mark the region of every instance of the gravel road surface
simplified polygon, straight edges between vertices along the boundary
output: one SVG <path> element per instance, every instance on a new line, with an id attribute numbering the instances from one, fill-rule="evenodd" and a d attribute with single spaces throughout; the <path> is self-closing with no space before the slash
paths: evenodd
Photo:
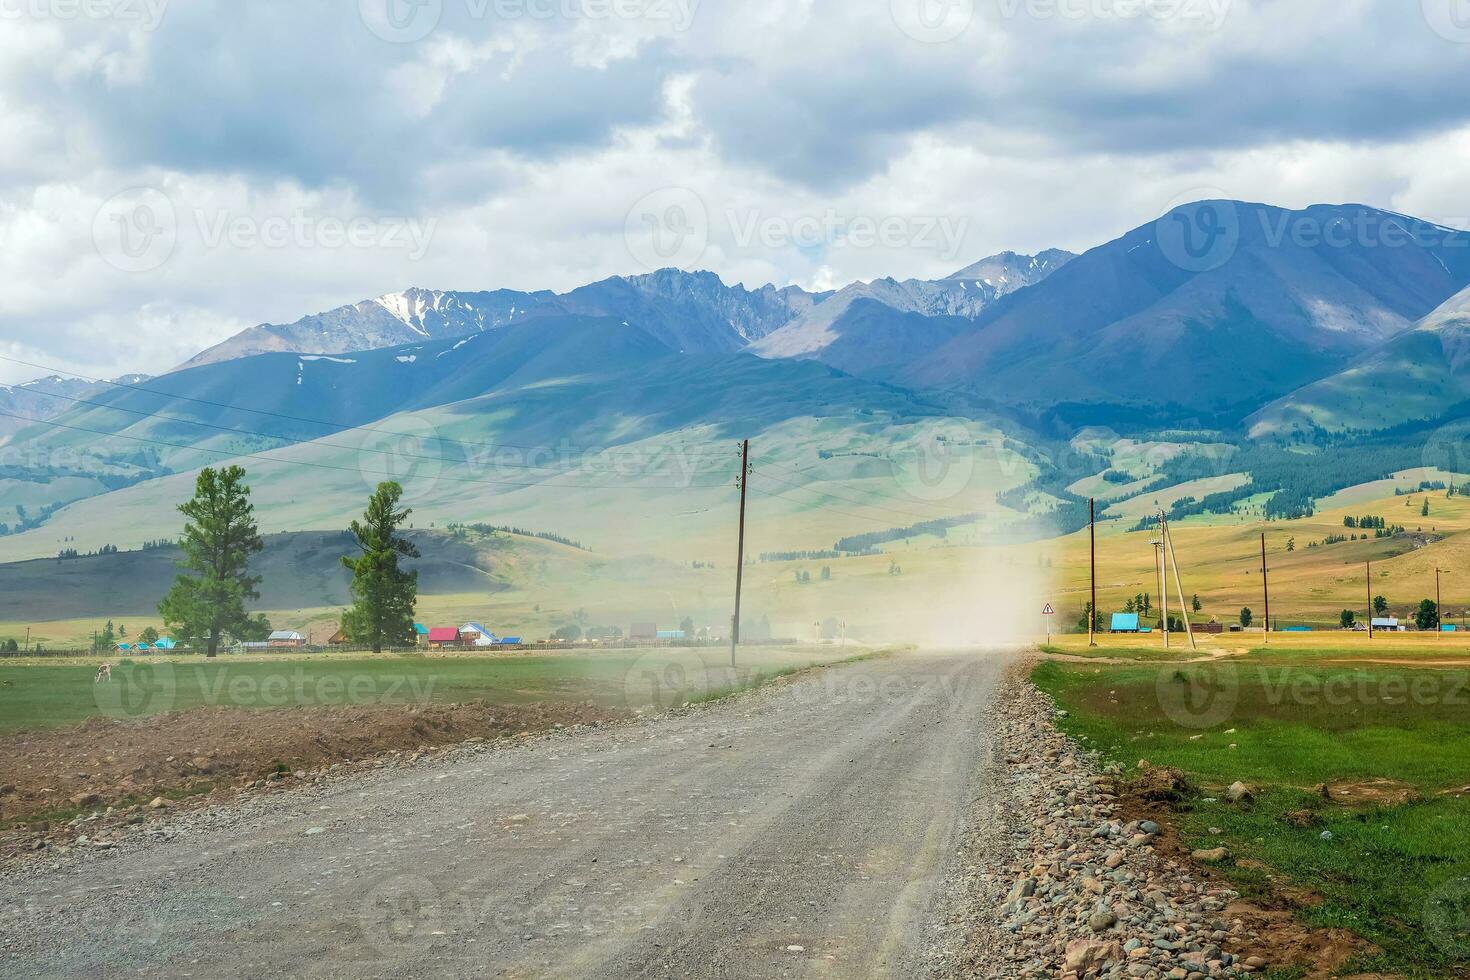
<path id="1" fill-rule="evenodd" d="M 57 867 L 34 867 L 0 878 L 0 974 L 7 976 L 610 977 L 922 977 L 941 967 L 966 938 L 944 929 L 961 833 L 994 765 L 991 702 L 1006 666 L 1004 655 L 967 652 L 901 655 L 838 667 L 757 692 L 632 725 L 460 752 L 174 818 L 175 839 L 67 855 Z"/>

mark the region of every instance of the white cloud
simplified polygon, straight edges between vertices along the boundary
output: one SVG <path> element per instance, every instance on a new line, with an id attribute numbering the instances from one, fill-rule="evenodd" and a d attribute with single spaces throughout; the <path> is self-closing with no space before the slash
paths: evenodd
<path id="1" fill-rule="evenodd" d="M 389 44 L 372 35 L 348 8 L 200 2 L 168 6 L 156 32 L 126 23 L 7 22 L 0 36 L 0 316 L 4 348 L 99 373 L 156 370 L 246 324 L 285 320 L 411 285 L 451 288 L 568 288 L 609 275 L 642 271 L 623 239 L 629 208 L 651 192 L 673 186 L 697 193 L 710 220 L 700 264 L 730 280 L 834 286 L 856 279 L 943 275 L 993 250 L 1090 247 L 1145 222 L 1195 187 L 1286 205 L 1356 200 L 1455 224 L 1470 223 L 1463 197 L 1470 147 L 1467 46 L 1449 43 L 1395 0 L 1234 0 L 1217 30 L 1184 20 L 1043 16 L 1024 0 L 988 5 L 955 41 L 928 45 L 902 34 L 885 3 L 756 0 L 655 5 L 693 18 L 472 16 L 447 0 L 442 24 L 417 44 Z M 112 195 L 139 186 L 158 188 L 174 208 L 176 243 L 158 268 L 128 273 L 108 265 L 93 239 L 97 212 Z M 851 245 L 853 222 L 948 222 L 960 251 L 924 243 Z M 805 242 L 795 231 L 836 221 L 832 240 Z"/>

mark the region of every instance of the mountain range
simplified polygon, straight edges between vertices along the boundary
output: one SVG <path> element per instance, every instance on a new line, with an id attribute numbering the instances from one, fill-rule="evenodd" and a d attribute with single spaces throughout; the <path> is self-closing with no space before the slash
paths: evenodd
<path id="1" fill-rule="evenodd" d="M 147 375 L 127 375 L 111 380 L 88 380 L 52 375 L 14 386 L 0 385 L 0 431 L 0 441 L 25 427 L 27 423 L 17 416 L 41 419 L 51 419 L 69 410 L 80 400 L 86 400 L 109 391 L 118 384 L 138 384 L 147 380 Z"/>
<path id="2" fill-rule="evenodd" d="M 1029 461 L 998 475 L 979 498 L 945 498 L 939 508 L 994 509 L 997 493 L 1032 479 L 1070 435 L 1037 424 L 1063 407 L 1072 429 L 1142 414 L 1154 428 L 1224 427 L 1242 438 L 1381 429 L 1439 416 L 1470 399 L 1470 234 L 1365 205 L 1319 205 L 1297 211 L 1246 202 L 1208 201 L 1184 206 L 1085 252 L 998 253 L 937 280 L 879 278 L 830 291 L 726 284 L 714 273 L 673 270 L 607 279 L 565 292 L 403 290 L 278 325 L 251 327 L 158 378 L 88 384 L 52 378 L 0 390 L 0 411 L 39 420 L 0 428 L 8 450 L 85 449 L 107 479 L 83 488 L 74 478 L 58 515 L 95 514 L 83 493 L 139 502 L 158 477 L 235 455 L 269 463 L 288 451 L 360 469 L 359 426 L 429 426 L 429 455 L 448 445 L 692 446 L 750 436 L 781 448 L 796 484 L 892 479 L 898 459 L 922 458 L 937 423 L 959 420 L 973 440 Z M 0 474 L 0 523 L 13 496 L 30 509 L 49 498 L 45 473 Z M 540 513 L 526 493 L 547 483 L 532 467 L 496 504 Z M 932 516 L 933 502 L 866 514 L 893 527 Z M 1066 502 L 1063 483 L 1023 497 L 1042 514 Z M 605 526 L 559 511 L 569 530 L 590 535 Z M 474 495 L 445 494 L 441 514 L 456 514 Z M 635 489 L 635 502 L 646 509 L 658 492 Z"/>
<path id="3" fill-rule="evenodd" d="M 768 285 L 751 292 L 741 285 L 727 286 L 714 273 L 667 269 L 646 275 L 611 278 L 563 293 L 508 290 L 460 292 L 412 288 L 306 317 L 287 325 L 261 324 L 195 355 L 184 368 L 271 352 L 340 354 L 429 340 L 461 337 L 518 323 L 568 315 L 618 318 L 637 323 L 642 329 L 674 350 L 702 352 L 734 352 L 802 315 L 829 296 L 792 286 L 781 288 Z"/>
<path id="4" fill-rule="evenodd" d="M 464 292 L 412 288 L 307 316 L 290 324 L 262 324 L 248 329 L 194 356 L 184 368 L 273 352 L 340 354 L 429 340 L 460 337 L 521 322 L 566 315 L 612 317 L 633 322 L 672 349 L 691 352 L 731 352 L 752 345 L 772 356 L 807 353 L 825 346 L 819 341 L 804 342 L 801 338 L 822 334 L 859 298 L 875 297 L 892 309 L 933 315 L 975 316 L 998 297 L 1040 281 L 1072 257 L 1070 253 L 1050 249 L 1035 257 L 1006 252 L 986 258 L 944 280 L 856 283 L 834 293 L 767 285 L 752 291 L 739 284 L 728 286 L 714 273 L 666 269 L 643 275 L 610 278 L 566 292 L 501 290 Z"/>
<path id="5" fill-rule="evenodd" d="M 414 288 L 302 318 L 293 324 L 256 326 L 194 357 L 186 368 L 272 352 L 335 354 L 476 334 L 513 324 L 587 315 L 634 324 L 668 348 L 687 353 L 750 352 L 765 358 L 812 358 L 849 373 L 919 388 L 960 388 L 982 392 L 1000 403 L 1043 407 L 1061 402 L 1177 406 L 1187 411 L 1236 411 L 1239 417 L 1348 368 L 1404 333 L 1470 284 L 1470 234 L 1364 205 L 1319 205 L 1299 211 L 1242 202 L 1214 201 L 1185 206 L 1078 256 L 1055 248 L 1032 256 L 1003 251 L 941 279 L 861 281 L 827 293 L 797 287 L 725 285 L 714 273 L 672 270 L 608 279 L 563 293 L 510 291 L 451 292 Z M 1197 221 L 1200 214 L 1228 214 L 1229 250 L 1222 261 L 1195 268 L 1173 234 L 1177 223 Z"/>

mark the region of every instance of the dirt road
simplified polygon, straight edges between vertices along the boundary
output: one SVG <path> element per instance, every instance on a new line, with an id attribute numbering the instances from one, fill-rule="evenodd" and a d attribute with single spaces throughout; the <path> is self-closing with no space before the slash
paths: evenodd
<path id="1" fill-rule="evenodd" d="M 990 701 L 1005 665 L 1002 656 L 971 653 L 899 656 L 839 667 L 784 685 L 633 726 L 544 740 L 345 779 L 236 805 L 226 816 L 182 817 L 178 840 L 70 857 L 58 868 L 0 879 L 0 974 L 11 976 L 613 977 L 922 977 L 962 938 L 939 927 L 959 831 L 990 770 Z"/>

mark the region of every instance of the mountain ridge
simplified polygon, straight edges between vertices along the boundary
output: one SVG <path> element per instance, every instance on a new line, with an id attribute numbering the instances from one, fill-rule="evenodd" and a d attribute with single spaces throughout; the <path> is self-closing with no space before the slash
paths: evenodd
<path id="1" fill-rule="evenodd" d="M 1062 400 L 1125 404 L 1174 402 L 1199 409 L 1273 398 L 1326 375 L 1413 324 L 1470 281 L 1470 234 L 1358 205 L 1316 205 L 1296 212 L 1267 205 L 1217 201 L 1188 204 L 1077 257 L 1031 288 L 1003 297 L 978 317 L 975 330 L 947 343 L 900 373 L 899 381 L 916 386 L 982 385 L 998 399 L 1041 405 Z M 1191 258 L 1188 233 L 1202 227 L 1224 228 L 1218 254 Z M 1401 246 L 1386 243 L 1401 236 L 1410 240 Z M 1333 235 L 1350 233 L 1340 245 Z"/>

